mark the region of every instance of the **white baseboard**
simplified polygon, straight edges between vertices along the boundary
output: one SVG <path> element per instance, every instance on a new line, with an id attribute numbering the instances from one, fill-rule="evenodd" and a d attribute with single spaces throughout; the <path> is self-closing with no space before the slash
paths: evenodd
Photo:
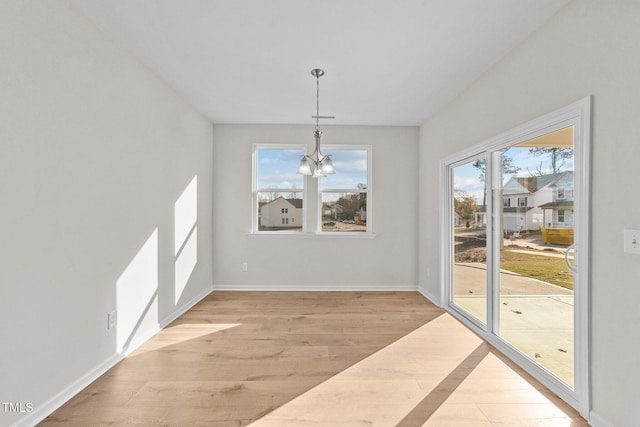
<path id="1" fill-rule="evenodd" d="M 175 310 L 163 319 L 156 325 L 143 333 L 139 336 L 120 353 L 116 353 L 82 376 L 42 404 L 37 407 L 33 412 L 29 413 L 23 418 L 18 420 L 11 425 L 11 427 L 28 427 L 33 426 L 40 422 L 86 387 L 151 338 L 158 332 L 187 311 L 214 290 L 213 286 L 209 286 L 202 291 L 192 299 Z"/>
<path id="2" fill-rule="evenodd" d="M 123 349 L 122 354 L 125 357 L 133 352 L 172 322 L 175 320 L 191 308 L 197 303 L 213 291 L 213 286 L 211 285 L 202 291 L 180 307 L 179 307 L 163 319 L 159 321 L 159 323 L 143 333 L 139 333 L 132 342 Z"/>
<path id="3" fill-rule="evenodd" d="M 207 296 L 214 290 L 214 286 L 212 285 L 202 291 L 180 307 L 175 310 L 170 314 L 160 321 L 159 325 L 162 329 L 181 316 L 190 309 Z"/>
<path id="4" fill-rule="evenodd" d="M 123 357 L 119 354 L 114 354 L 106 360 L 65 388 L 35 409 L 23 418 L 16 421 L 11 427 L 33 426 L 45 419 L 49 415 L 98 378 L 118 363 Z"/>
<path id="5" fill-rule="evenodd" d="M 591 411 L 589 417 L 589 424 L 593 427 L 615 427 L 613 424 L 607 421 L 596 413 L 597 412 Z"/>
<path id="6" fill-rule="evenodd" d="M 425 288 L 418 287 L 417 291 L 434 304 L 439 307 L 443 307 L 442 306 L 439 301 L 441 301 L 432 294 L 424 289 Z"/>
<path id="7" fill-rule="evenodd" d="M 284 284 L 274 285 L 238 284 L 231 285 L 225 284 L 213 284 L 214 291 L 304 291 L 368 291 L 376 291 L 380 292 L 397 291 L 418 291 L 417 286 L 413 285 L 298 285 L 288 285 Z"/>

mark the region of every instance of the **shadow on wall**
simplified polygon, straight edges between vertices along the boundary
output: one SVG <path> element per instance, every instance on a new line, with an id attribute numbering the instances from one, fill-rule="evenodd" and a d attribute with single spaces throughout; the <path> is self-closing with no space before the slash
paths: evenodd
<path id="1" fill-rule="evenodd" d="M 149 338 L 149 334 L 157 330 L 162 319 L 159 310 L 159 298 L 161 298 L 160 283 L 166 282 L 159 277 L 162 251 L 159 247 L 159 230 L 157 226 L 116 281 L 116 310 L 113 321 L 116 325 L 116 351 L 125 355 Z M 197 242 L 197 174 L 190 182 L 174 204 L 174 244 L 173 255 L 174 277 L 173 308 L 177 307 L 198 261 Z"/>

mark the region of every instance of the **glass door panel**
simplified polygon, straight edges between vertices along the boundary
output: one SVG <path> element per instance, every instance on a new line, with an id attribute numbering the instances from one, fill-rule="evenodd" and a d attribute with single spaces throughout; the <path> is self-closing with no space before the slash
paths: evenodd
<path id="1" fill-rule="evenodd" d="M 500 166 L 493 203 L 496 214 L 494 235 L 499 239 L 494 248 L 495 269 L 494 280 L 499 290 L 497 335 L 569 386 L 574 387 L 574 274 L 565 261 L 565 255 L 573 243 L 574 210 L 573 205 L 574 171 L 573 127 L 568 127 L 509 147 L 496 153 L 496 163 Z"/>
<path id="2" fill-rule="evenodd" d="M 452 195 L 453 205 L 451 222 L 452 228 L 453 255 L 452 286 L 451 298 L 453 304 L 485 326 L 487 322 L 487 189 L 485 180 L 486 164 L 485 159 L 477 159 L 452 168 L 453 177 Z"/>

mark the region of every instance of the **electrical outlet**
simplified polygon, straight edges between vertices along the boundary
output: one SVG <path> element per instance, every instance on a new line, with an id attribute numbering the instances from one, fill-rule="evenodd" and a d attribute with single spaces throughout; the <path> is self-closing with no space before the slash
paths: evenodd
<path id="1" fill-rule="evenodd" d="M 247 272 L 248 270 L 248 264 L 247 262 L 243 262 L 241 267 L 243 272 Z"/>
<path id="2" fill-rule="evenodd" d="M 624 229 L 624 252 L 634 254 L 640 254 L 640 230 Z"/>
<path id="3" fill-rule="evenodd" d="M 117 324 L 117 311 L 115 310 L 110 312 L 109 312 L 107 317 L 108 317 L 107 329 L 113 329 Z"/>

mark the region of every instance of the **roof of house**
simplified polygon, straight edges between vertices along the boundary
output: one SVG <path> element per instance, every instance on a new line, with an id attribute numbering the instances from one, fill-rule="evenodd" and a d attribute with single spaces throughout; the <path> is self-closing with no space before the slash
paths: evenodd
<path id="1" fill-rule="evenodd" d="M 503 212 L 508 213 L 521 213 L 526 212 L 534 208 L 530 206 L 526 206 L 528 207 L 503 207 Z"/>
<path id="2" fill-rule="evenodd" d="M 302 208 L 303 206 L 303 199 L 285 199 L 295 207 L 298 208 Z"/>
<path id="3" fill-rule="evenodd" d="M 541 208 L 568 208 L 573 207 L 574 204 L 573 201 L 561 201 L 557 202 L 551 202 L 538 206 Z"/>
<path id="4" fill-rule="evenodd" d="M 268 202 L 259 202 L 259 207 L 270 204 L 280 199 L 287 201 L 288 203 L 292 205 L 296 208 L 302 208 L 303 206 L 303 200 L 301 199 L 295 199 L 285 198 L 281 196 L 275 199 Z"/>
<path id="5" fill-rule="evenodd" d="M 566 175 L 572 173 L 572 171 L 565 171 L 561 172 L 539 176 L 527 177 L 513 177 L 509 180 L 513 180 L 517 182 L 530 193 L 534 193 L 543 188 L 550 185 L 555 183 L 561 178 Z"/>

